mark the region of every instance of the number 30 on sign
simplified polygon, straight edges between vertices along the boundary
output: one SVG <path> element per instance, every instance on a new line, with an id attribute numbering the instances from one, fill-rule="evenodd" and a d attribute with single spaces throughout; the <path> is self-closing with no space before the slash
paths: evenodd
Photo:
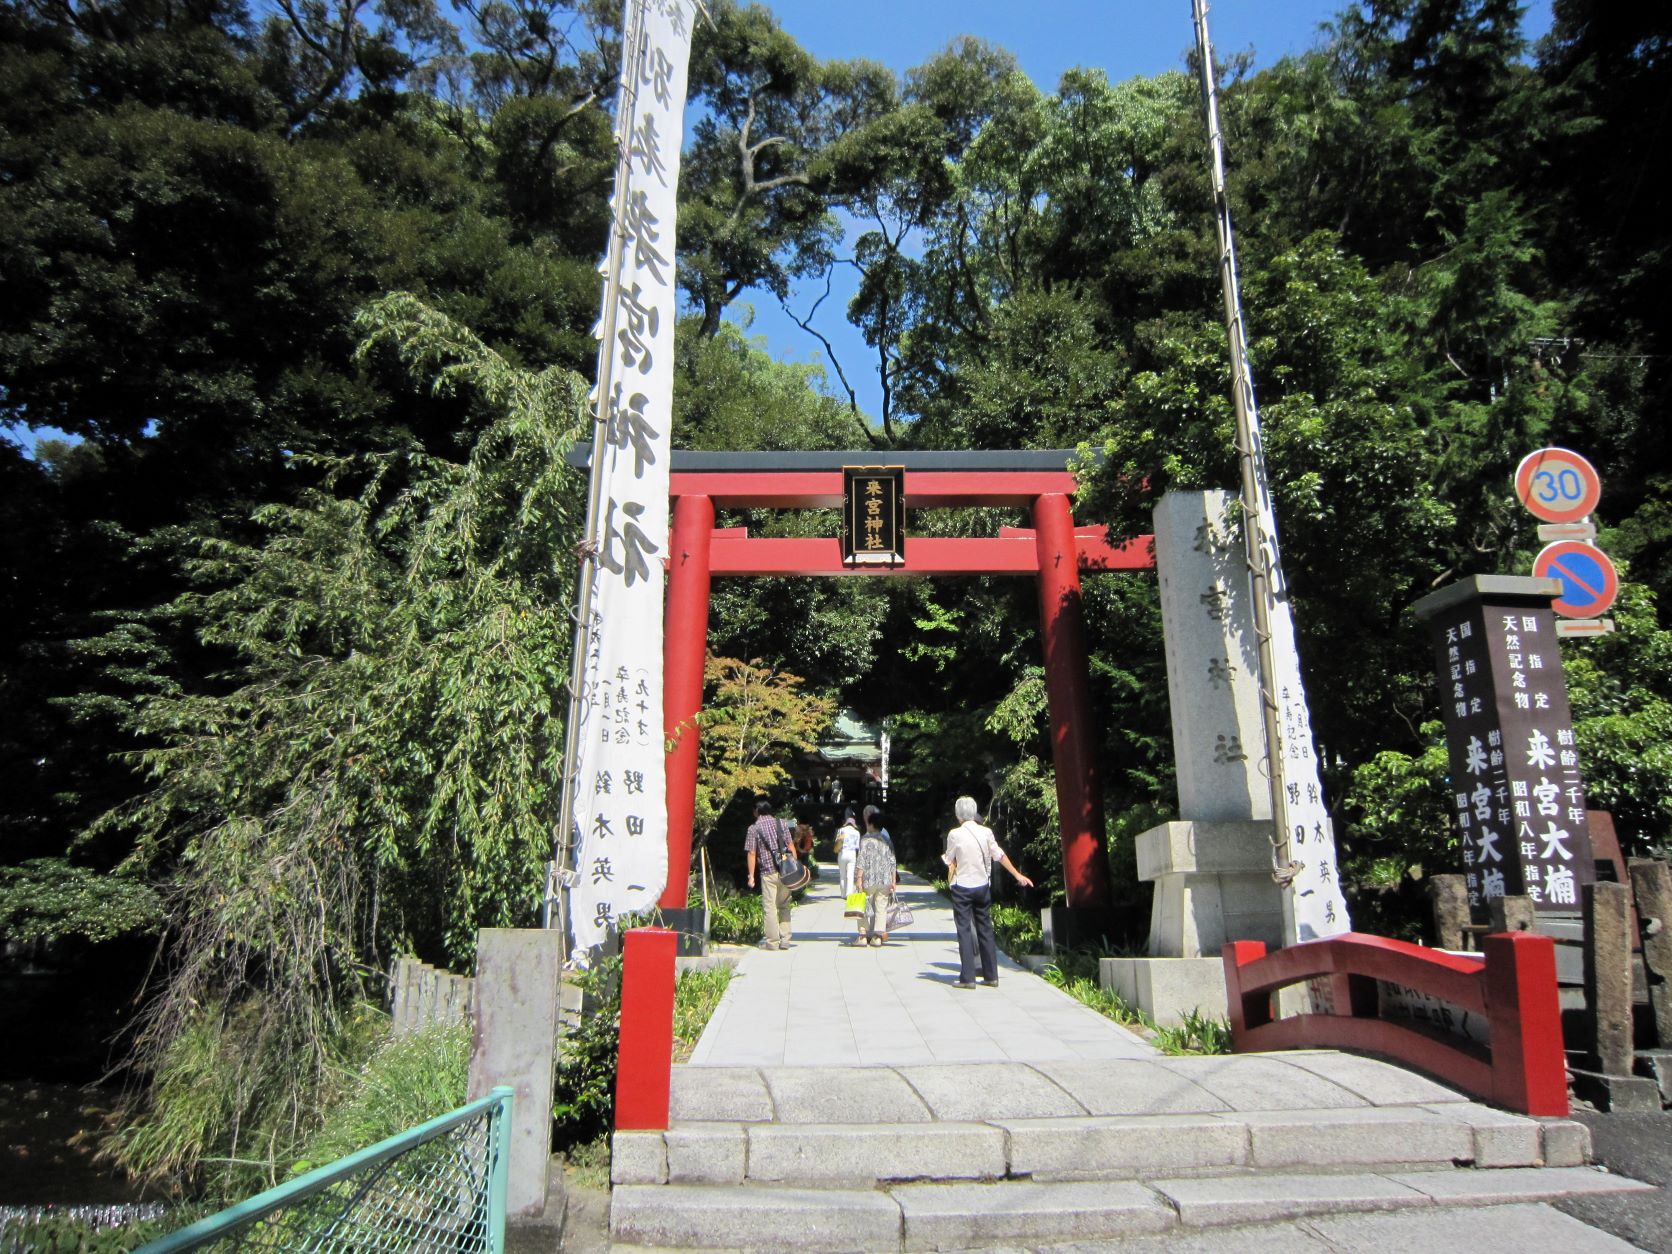
<path id="1" fill-rule="evenodd" d="M 1592 513 L 1600 496 L 1600 482 L 1596 471 L 1584 456 L 1566 449 L 1550 447 L 1531 452 L 1518 466 L 1514 479 L 1517 497 L 1536 517 L 1552 523 L 1576 522 Z"/>

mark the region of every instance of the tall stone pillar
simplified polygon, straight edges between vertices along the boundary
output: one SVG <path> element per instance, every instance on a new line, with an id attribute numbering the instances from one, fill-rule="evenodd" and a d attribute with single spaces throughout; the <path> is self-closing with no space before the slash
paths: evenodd
<path id="1" fill-rule="evenodd" d="M 1282 896 L 1271 875 L 1271 808 L 1269 790 L 1260 770 L 1264 741 L 1258 690 L 1259 667 L 1245 552 L 1233 522 L 1234 497 L 1223 491 L 1165 494 L 1153 513 L 1180 817 L 1138 835 L 1136 851 L 1139 877 L 1155 884 L 1147 959 L 1104 959 L 1104 982 L 1163 1023 L 1174 1022 L 1191 1009 L 1222 1015 L 1226 1006 L 1220 949 L 1229 940 L 1262 940 L 1275 949 L 1284 943 Z"/>
<path id="2" fill-rule="evenodd" d="M 1262 940 L 1274 948 L 1283 943 L 1281 895 L 1271 876 L 1271 807 L 1269 790 L 1259 768 L 1263 741 L 1258 685 L 1259 666 L 1244 548 L 1233 526 L 1233 499 L 1228 492 L 1167 493 L 1154 511 L 1155 541 L 1165 643 L 1180 819 L 1140 834 L 1137 846 L 1139 876 L 1156 884 L 1149 941 L 1151 957 L 1218 959 L 1222 945 L 1229 940 Z"/>

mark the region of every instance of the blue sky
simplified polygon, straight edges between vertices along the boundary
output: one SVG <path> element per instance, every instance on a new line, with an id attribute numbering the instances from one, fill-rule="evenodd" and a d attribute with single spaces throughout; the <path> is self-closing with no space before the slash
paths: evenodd
<path id="1" fill-rule="evenodd" d="M 1041 90 L 1054 91 L 1064 70 L 1079 66 L 1103 69 L 1112 81 L 1183 68 L 1186 51 L 1194 44 L 1190 0 L 968 0 L 956 4 L 921 0 L 767 0 L 783 28 L 811 53 L 824 59 L 865 57 L 902 71 L 924 62 L 960 35 L 973 34 L 1009 50 Z M 1207 22 L 1217 58 L 1250 50 L 1261 67 L 1314 46 L 1320 26 L 1344 7 L 1345 0 L 1213 0 Z M 874 353 L 845 319 L 845 306 L 853 291 L 852 268 L 841 267 L 814 324 L 832 341 L 863 408 L 874 417 L 880 408 L 880 387 L 874 371 Z M 821 346 L 785 315 L 772 294 L 756 290 L 741 298 L 754 307 L 751 334 L 764 337 L 769 351 L 779 360 L 826 362 Z M 1529 42 L 1550 28 L 1550 0 L 1531 0 L 1522 23 Z M 804 316 L 823 287 L 823 282 L 791 297 L 791 306 Z M 739 321 L 748 313 L 734 304 L 727 315 Z"/>

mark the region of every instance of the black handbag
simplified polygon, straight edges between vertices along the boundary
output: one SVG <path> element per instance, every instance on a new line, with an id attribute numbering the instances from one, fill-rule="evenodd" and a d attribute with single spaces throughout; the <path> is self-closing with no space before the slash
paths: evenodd
<path id="1" fill-rule="evenodd" d="M 811 882 L 812 874 L 811 869 L 797 858 L 793 845 L 788 838 L 784 836 L 784 825 L 780 819 L 778 823 L 780 839 L 783 843 L 773 852 L 777 863 L 777 872 L 781 882 L 786 889 L 793 892 L 804 888 Z"/>

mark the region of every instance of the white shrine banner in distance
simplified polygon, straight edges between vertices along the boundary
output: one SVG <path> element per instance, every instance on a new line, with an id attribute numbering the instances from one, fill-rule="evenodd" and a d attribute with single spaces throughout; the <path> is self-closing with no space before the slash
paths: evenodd
<path id="1" fill-rule="evenodd" d="M 594 475 L 599 484 L 590 612 L 573 770 L 573 877 L 569 886 L 569 910 L 575 950 L 580 955 L 601 943 L 617 916 L 653 907 L 668 878 L 663 711 L 663 602 L 669 526 L 668 496 L 675 318 L 675 216 L 693 10 L 692 0 L 628 0 L 618 135 L 628 150 L 612 199 L 617 240 L 605 264 L 605 292 L 595 405 L 606 426 Z"/>

